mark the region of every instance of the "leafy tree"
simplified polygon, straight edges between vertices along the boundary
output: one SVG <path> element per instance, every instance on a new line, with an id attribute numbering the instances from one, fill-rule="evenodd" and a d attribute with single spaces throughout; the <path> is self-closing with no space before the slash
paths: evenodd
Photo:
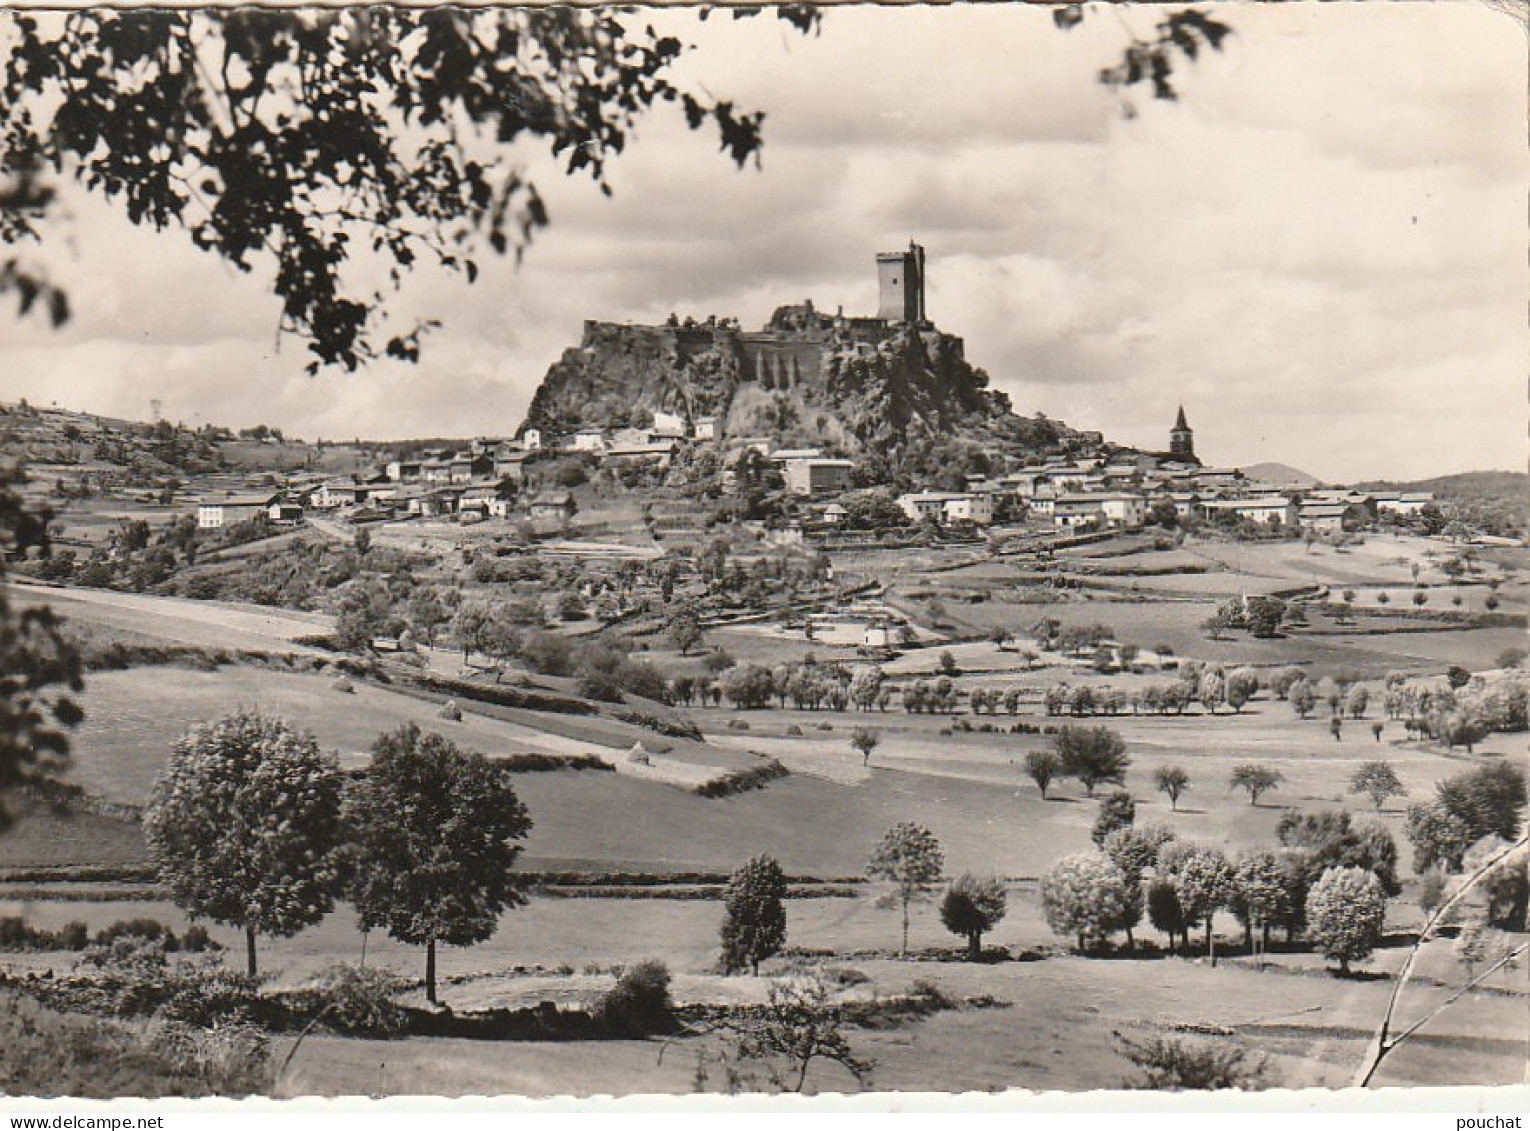
<path id="1" fill-rule="evenodd" d="M 1117 790 L 1101 800 L 1098 813 L 1091 831 L 1091 837 L 1098 848 L 1102 847 L 1107 837 L 1118 829 L 1129 828 L 1135 821 L 1136 807 L 1135 802 L 1130 793 L 1124 790 Z"/>
<path id="2" fill-rule="evenodd" d="M 1224 606 L 1205 619 L 1200 626 L 1211 640 L 1221 640 L 1229 628 L 1233 627 L 1234 619 L 1228 609 Z"/>
<path id="3" fill-rule="evenodd" d="M 336 758 L 322 754 L 312 736 L 297 734 L 282 720 L 242 711 L 191 731 L 176 743 L 144 814 L 145 839 L 151 856 L 175 903 L 190 913 L 244 929 L 248 975 L 257 973 L 255 941 L 258 932 L 285 938 L 321 920 L 332 909 L 338 879 L 342 779 Z"/>
<path id="4" fill-rule="evenodd" d="M 1348 690 L 1345 702 L 1346 709 L 1352 718 L 1357 719 L 1363 718 L 1369 704 L 1369 693 L 1363 685 L 1356 684 Z"/>
<path id="5" fill-rule="evenodd" d="M 1234 671 L 1227 677 L 1226 690 L 1226 701 L 1235 711 L 1240 711 L 1257 693 L 1259 685 L 1257 674 L 1250 668 L 1241 668 Z"/>
<path id="6" fill-rule="evenodd" d="M 733 873 L 724 899 L 725 917 L 721 928 L 722 962 L 725 970 L 730 973 L 749 967 L 757 976 L 760 962 L 778 953 L 786 941 L 786 914 L 784 900 L 788 891 L 785 876 L 777 860 L 769 855 L 750 859 Z"/>
<path id="7" fill-rule="evenodd" d="M 925 897 L 939 880 L 944 866 L 944 855 L 938 841 L 930 831 L 911 822 L 900 822 L 887 832 L 877 846 L 867 867 L 868 877 L 889 882 L 893 888 L 889 902 L 902 910 L 902 933 L 899 953 L 902 958 L 907 952 L 910 905 L 914 902 Z"/>
<path id="8" fill-rule="evenodd" d="M 1047 796 L 1047 788 L 1060 771 L 1062 765 L 1057 755 L 1051 751 L 1029 751 L 1025 757 L 1024 762 L 1026 773 L 1037 785 L 1044 800 Z"/>
<path id="9" fill-rule="evenodd" d="M 1386 898 L 1380 882 L 1374 874 L 1362 868 L 1331 868 L 1324 872 L 1306 898 L 1307 933 L 1328 959 L 1339 962 L 1340 974 L 1348 974 L 1351 963 L 1367 958 L 1381 937 Z"/>
<path id="10" fill-rule="evenodd" d="M 1289 914 L 1288 889 L 1283 862 L 1277 853 L 1266 850 L 1255 850 L 1242 854 L 1234 865 L 1230 908 L 1245 927 L 1246 946 L 1252 951 L 1254 930 L 1261 930 L 1266 947 L 1270 926 L 1281 921 Z"/>
<path id="11" fill-rule="evenodd" d="M 702 642 L 703 634 L 697 614 L 693 607 L 683 606 L 671 616 L 668 627 L 669 636 L 681 656 L 685 656 Z"/>
<path id="12" fill-rule="evenodd" d="M 1174 945 L 1176 937 L 1182 937 L 1188 947 L 1188 923 L 1179 900 L 1177 889 L 1167 878 L 1157 877 L 1149 884 L 1146 893 L 1146 904 L 1149 917 L 1153 926 L 1168 936 L 1170 948 Z"/>
<path id="13" fill-rule="evenodd" d="M 411 593 L 408 601 L 407 615 L 410 626 L 425 639 L 428 647 L 434 647 L 436 630 L 451 620 L 451 612 L 438 590 L 430 586 L 421 586 Z"/>
<path id="14" fill-rule="evenodd" d="M 1177 765 L 1160 767 L 1155 771 L 1154 780 L 1156 790 L 1170 797 L 1172 810 L 1177 811 L 1177 803 L 1181 795 L 1189 789 L 1191 780 L 1187 771 Z"/>
<path id="15" fill-rule="evenodd" d="M 1396 895 L 1401 889 L 1396 873 L 1397 855 L 1396 844 L 1385 827 L 1376 822 L 1354 823 L 1347 811 L 1334 810 L 1313 814 L 1285 814 L 1277 825 L 1277 836 L 1284 846 L 1301 849 L 1307 887 L 1313 885 L 1325 870 L 1336 867 L 1360 867 L 1375 874 L 1387 895 Z"/>
<path id="16" fill-rule="evenodd" d="M 968 940 L 969 959 L 976 961 L 982 957 L 982 937 L 1003 919 L 1006 911 L 1006 893 L 1002 882 L 996 877 L 976 877 L 970 874 L 962 874 L 948 887 L 940 908 L 941 922 L 951 933 L 963 936 Z"/>
<path id="17" fill-rule="evenodd" d="M 1466 669 L 1458 665 L 1451 665 L 1447 671 L 1447 681 L 1452 690 L 1458 690 L 1466 686 L 1471 681 L 1471 673 Z"/>
<path id="18" fill-rule="evenodd" d="M 868 765 L 871 755 L 880 743 L 880 734 L 876 729 L 868 727 L 856 727 L 853 731 L 850 741 L 851 747 L 861 753 L 863 757 L 863 766 Z"/>
<path id="19" fill-rule="evenodd" d="M 1349 792 L 1367 794 L 1378 812 L 1389 798 L 1395 796 L 1406 796 L 1406 791 L 1397 775 L 1388 762 L 1380 760 L 1364 763 L 1350 778 Z"/>
<path id="20" fill-rule="evenodd" d="M 522 886 L 513 869 L 532 822 L 514 790 L 509 770 L 480 754 L 465 753 L 447 739 L 409 724 L 374 741 L 371 762 L 346 792 L 345 817 L 351 837 L 351 898 L 365 929 L 385 928 L 399 942 L 426 946 L 426 996 L 436 1002 L 436 943 L 465 946 L 491 938 L 505 909 L 525 904 Z"/>
<path id="21" fill-rule="evenodd" d="M 379 356 L 418 360 L 423 323 L 389 336 L 377 316 L 388 304 L 383 290 L 351 292 L 358 264 L 376 260 L 394 290 L 420 262 L 477 279 L 479 253 L 522 251 L 549 216 L 535 185 L 510 163 L 509 142 L 535 140 L 567 158 L 566 173 L 588 175 L 609 194 L 608 161 L 629 144 L 637 122 L 656 102 L 678 103 L 691 129 L 713 122 L 727 154 L 741 166 L 759 150 L 762 115 L 678 86 L 670 77 L 685 48 L 676 38 L 622 21 L 614 11 L 565 9 L 423 10 L 380 8 L 310 11 L 80 11 L 64 16 L 12 14 L 4 20 L 10 51 L 0 90 L 8 130 L 0 147 L 0 167 L 13 175 L 23 202 L 0 213 L 8 244 L 36 240 L 52 194 L 42 176 L 61 172 L 122 206 L 134 224 L 183 229 L 196 246 L 214 252 L 239 270 L 270 272 L 270 288 L 282 301 L 281 329 L 302 335 L 313 358 L 309 371 L 337 363 L 351 370 Z M 55 324 L 69 317 L 63 292 L 22 274 L 11 259 L 6 282 L 22 278 L 24 306 L 43 293 Z M 805 9 L 780 10 L 800 27 L 815 26 L 817 15 Z"/>
<path id="22" fill-rule="evenodd" d="M 1132 898 L 1131 886 L 1116 864 L 1101 853 L 1089 852 L 1068 856 L 1057 863 L 1042 879 L 1041 892 L 1043 910 L 1050 928 L 1061 937 L 1073 939 L 1079 952 L 1086 952 L 1107 941 L 1127 917 Z"/>
<path id="23" fill-rule="evenodd" d="M 1144 873 L 1156 867 L 1164 846 L 1176 840 L 1175 835 L 1166 825 L 1150 823 L 1142 826 L 1127 826 L 1118 828 L 1105 837 L 1101 849 L 1119 867 L 1129 883 L 1139 884 Z"/>
<path id="24" fill-rule="evenodd" d="M 1198 684 L 1197 697 L 1210 713 L 1215 714 L 1218 706 L 1227 701 L 1227 681 L 1219 670 L 1212 668 L 1203 673 Z"/>
<path id="25" fill-rule="evenodd" d="M 1445 901 L 1447 884 L 1445 874 L 1442 869 L 1436 867 L 1421 873 L 1416 890 L 1416 901 L 1426 921 L 1432 916 L 1437 908 Z"/>
<path id="26" fill-rule="evenodd" d="M 755 709 L 768 705 L 774 690 L 774 681 L 770 669 L 758 664 L 739 664 L 728 669 L 722 674 L 719 684 L 722 693 L 739 709 Z"/>
<path id="27" fill-rule="evenodd" d="M 1271 676 L 1269 685 L 1272 693 L 1279 698 L 1283 699 L 1287 698 L 1290 688 L 1305 677 L 1303 670 L 1295 666 L 1287 666 L 1280 669 Z"/>
<path id="28" fill-rule="evenodd" d="M 1522 769 L 1502 762 L 1460 773 L 1437 783 L 1435 800 L 1409 809 L 1408 834 L 1414 845 L 1414 871 L 1421 873 L 1440 863 L 1451 872 L 1460 870 L 1467 849 L 1487 834 L 1509 839 L 1517 836 L 1526 802 L 1526 779 Z"/>
<path id="29" fill-rule="evenodd" d="M 1283 778 L 1281 773 L 1267 766 L 1255 764 L 1241 764 L 1234 768 L 1230 778 L 1230 789 L 1242 788 L 1248 792 L 1251 806 L 1257 805 L 1260 796 L 1278 787 Z"/>
<path id="30" fill-rule="evenodd" d="M 1103 782 L 1121 783 L 1132 759 L 1126 754 L 1124 741 L 1119 734 L 1103 726 L 1064 725 L 1053 738 L 1061 774 L 1078 779 L 1085 787 L 1087 794 L 1092 797 L 1095 786 Z"/>
<path id="31" fill-rule="evenodd" d="M 1487 897 L 1486 919 L 1490 926 L 1509 931 L 1522 932 L 1526 929 L 1527 913 L 1530 909 L 1530 876 L 1525 859 L 1505 861 L 1489 873 L 1483 880 L 1483 890 Z"/>
<path id="32" fill-rule="evenodd" d="M 1275 637 L 1287 614 L 1286 603 L 1277 598 L 1260 596 L 1248 598 L 1245 621 L 1252 637 L 1266 639 Z"/>
<path id="33" fill-rule="evenodd" d="M 68 764 L 69 745 L 66 733 L 81 721 L 84 713 L 70 695 L 84 690 L 81 656 L 50 607 L 36 605 L 18 609 L 11 601 L 4 583 L 4 555 L 0 555 L 0 833 L 11 827 L 16 814 L 3 802 L 18 786 L 53 794 L 60 789 L 59 776 Z M 27 480 L 21 469 L 0 465 L 0 543 L 11 557 L 22 558 L 30 552 L 49 555 L 52 514 L 46 507 L 31 507 L 20 493 Z"/>
<path id="34" fill-rule="evenodd" d="M 1160 854 L 1159 871 L 1174 887 L 1186 924 L 1205 921 L 1207 948 L 1212 945 L 1214 913 L 1229 901 L 1233 893 L 1233 870 L 1223 854 L 1213 848 L 1176 842 L 1167 846 Z"/>
<path id="35" fill-rule="evenodd" d="M 885 681 L 885 673 L 881 667 L 873 664 L 857 668 L 851 679 L 849 690 L 850 701 L 863 711 L 870 711 L 880 703 Z"/>
<path id="36" fill-rule="evenodd" d="M 1306 719 L 1315 707 L 1317 702 L 1317 693 L 1309 680 L 1304 678 L 1296 681 L 1289 689 L 1287 698 L 1299 718 Z"/>

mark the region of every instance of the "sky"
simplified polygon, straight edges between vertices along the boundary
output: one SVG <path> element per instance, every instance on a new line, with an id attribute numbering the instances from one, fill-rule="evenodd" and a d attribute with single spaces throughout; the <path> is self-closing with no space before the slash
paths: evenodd
<path id="1" fill-rule="evenodd" d="M 1219 4 L 1217 14 L 1235 29 L 1221 53 L 1178 67 L 1179 102 L 1137 98 L 1135 117 L 1094 76 L 1162 14 L 1149 8 L 1092 9 L 1083 26 L 1064 34 L 1036 7 L 855 7 L 828 11 L 818 37 L 802 37 L 778 21 L 645 12 L 693 45 L 676 78 L 766 114 L 761 165 L 740 170 L 667 107 L 652 114 L 614 167 L 610 200 L 529 149 L 513 155 L 537 181 L 553 216 L 520 265 L 483 256 L 479 282 L 417 272 L 399 306 L 443 319 L 416 367 L 393 362 L 308 378 L 302 342 L 276 336 L 277 306 L 260 282 L 191 247 L 184 234 L 140 231 L 99 200 L 72 192 L 50 229 L 49 268 L 70 291 L 76 317 L 62 330 L 0 314 L 0 397 L 147 419 L 156 400 L 169 420 L 244 426 L 265 422 L 313 440 L 511 433 L 549 365 L 578 341 L 584 319 L 660 321 L 669 313 L 730 315 L 757 327 L 776 306 L 809 298 L 821 309 L 876 310 L 875 254 L 917 240 L 927 249 L 928 313 L 1027 415 L 1038 411 L 1125 444 L 1161 448 L 1182 402 L 1204 461 L 1228 467 L 1278 460 L 1334 482 L 1525 466 L 1527 328 L 1525 34 L 1512 19 L 1479 3 Z"/>

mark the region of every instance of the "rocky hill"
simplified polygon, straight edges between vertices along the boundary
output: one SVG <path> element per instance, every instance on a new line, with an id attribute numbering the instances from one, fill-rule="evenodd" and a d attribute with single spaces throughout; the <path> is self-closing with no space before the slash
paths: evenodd
<path id="1" fill-rule="evenodd" d="M 588 322 L 580 346 L 567 350 L 548 372 L 533 399 L 525 425 L 556 433 L 646 424 L 657 409 L 691 419 L 714 416 L 727 436 L 768 436 L 782 445 L 819 445 L 857 457 L 874 453 L 901 464 L 925 449 L 958 441 L 1018 453 L 1069 445 L 1082 437 L 1057 422 L 1014 415 L 1007 395 L 988 388 L 988 375 L 965 359 L 963 341 L 930 325 L 820 314 L 809 304 L 780 308 L 761 331 L 747 332 L 728 319 L 649 326 Z"/>

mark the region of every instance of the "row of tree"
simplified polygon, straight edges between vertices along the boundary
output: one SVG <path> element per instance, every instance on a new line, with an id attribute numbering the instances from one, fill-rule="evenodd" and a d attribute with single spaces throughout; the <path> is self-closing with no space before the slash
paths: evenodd
<path id="1" fill-rule="evenodd" d="M 239 928 L 245 933 L 248 974 L 257 974 L 256 936 L 289 937 L 323 919 L 343 897 L 353 903 L 363 930 L 384 929 L 398 941 L 426 947 L 426 997 L 436 1001 L 436 944 L 469 945 L 491 937 L 504 910 L 526 902 L 514 865 L 532 824 L 504 766 L 411 725 L 377 738 L 367 767 L 353 774 L 343 773 L 336 759 L 281 720 L 242 710 L 191 732 L 177 742 L 145 813 L 145 835 L 154 863 L 176 903 L 192 915 Z"/>

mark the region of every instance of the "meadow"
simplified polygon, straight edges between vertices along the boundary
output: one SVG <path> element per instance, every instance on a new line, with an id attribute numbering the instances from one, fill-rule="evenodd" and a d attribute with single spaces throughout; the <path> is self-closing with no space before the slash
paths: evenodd
<path id="1" fill-rule="evenodd" d="M 700 727 L 701 741 L 668 737 L 606 715 L 565 715 L 468 703 L 460 721 L 441 718 L 440 698 L 356 679 L 342 692 L 332 675 L 237 663 L 208 672 L 175 665 L 90 673 L 72 773 L 87 793 L 105 803 L 143 804 L 176 739 L 194 724 L 245 706 L 280 715 L 356 767 L 377 734 L 412 722 L 491 756 L 597 753 L 618 761 L 640 741 L 654 763 L 730 770 L 777 758 L 790 774 L 733 797 L 706 798 L 674 782 L 591 769 L 516 773 L 514 786 L 535 821 L 518 866 L 530 872 L 726 873 L 756 854 L 772 854 L 790 874 L 836 881 L 863 876 L 876 841 L 896 822 L 918 821 L 940 840 L 947 877 L 968 871 L 1005 878 L 1009 912 L 984 941 L 1006 958 L 969 964 L 929 902 L 914 907 L 909 943 L 919 961 L 896 959 L 898 914 L 877 905 L 878 886 L 851 881 L 852 896 L 788 900 L 789 944 L 857 977 L 850 993 L 888 997 L 925 978 L 955 1001 L 986 996 L 1002 1005 L 956 1008 L 851 1036 L 857 1050 L 876 1059 L 877 1089 L 1084 1089 L 1119 1086 L 1131 1067 L 1110 1048 L 1113 1031 L 1212 1032 L 1270 1058 L 1270 1084 L 1292 1087 L 1347 1084 L 1420 919 L 1404 827 L 1406 805 L 1430 796 L 1437 780 L 1474 765 L 1527 762 L 1524 735 L 1493 735 L 1469 754 L 1410 739 L 1398 721 L 1381 722 L 1379 677 L 1391 669 L 1438 673 L 1450 662 L 1485 671 L 1524 631 L 1514 627 L 1469 628 L 1414 618 L 1363 616 L 1348 626 L 1314 614 L 1310 627 L 1272 640 L 1209 640 L 1199 626 L 1231 585 L 1348 584 L 1411 587 L 1410 549 L 1377 544 L 1367 556 L 1294 545 L 1241 547 L 1222 562 L 1211 549 L 1078 553 L 1080 563 L 1157 562 L 1178 585 L 1214 577 L 1213 587 L 1172 599 L 1070 588 L 1041 601 L 1007 583 L 1018 567 L 997 558 L 974 564 L 972 548 L 919 551 L 890 572 L 892 598 L 913 609 L 942 594 L 948 635 L 884 665 L 895 684 L 934 674 L 948 649 L 960 668 L 959 689 L 1023 686 L 1032 696 L 1018 716 L 851 711 L 702 707 L 679 712 Z M 1073 720 L 1045 717 L 1036 696 L 1057 681 L 1124 688 L 1174 678 L 1149 651 L 1162 643 L 1178 656 L 1268 667 L 1296 661 L 1315 676 L 1344 673 L 1370 680 L 1371 710 L 1333 738 L 1325 712 L 1305 721 L 1265 690 L 1242 710 L 1090 719 L 1120 733 L 1132 760 L 1123 785 L 1137 798 L 1137 823 L 1164 822 L 1180 837 L 1229 851 L 1272 845 L 1282 815 L 1340 809 L 1382 824 L 1399 844 L 1404 892 L 1388 906 L 1388 937 L 1355 978 L 1332 978 L 1319 954 L 1276 947 L 1263 970 L 1244 954 L 1232 915 L 1218 915 L 1218 961 L 1162 953 L 1162 937 L 1143 923 L 1137 952 L 1077 957 L 1046 927 L 1037 880 L 1062 857 L 1089 849 L 1097 805 L 1074 780 L 1055 783 L 1045 799 L 1023 770 L 1025 754 L 1052 746 L 1049 733 L 1011 733 L 1016 722 L 1038 731 Z M 714 898 L 609 898 L 535 895 L 479 947 L 441 949 L 444 996 L 457 1010 L 587 1004 L 614 983 L 613 968 L 656 957 L 669 965 L 680 1004 L 763 1001 L 766 979 L 716 972 L 719 902 Z M 563 1044 L 422 1037 L 386 1042 L 314 1034 L 278 1085 L 283 1094 L 692 1091 L 717 1038 Z M 323 616 L 134 595 L 24 588 L 23 601 L 46 601 L 105 638 L 304 654 L 291 640 L 325 628 Z M 1519 1080 L 1523 1070 L 1524 979 L 1516 974 L 1464 997 L 1388 1065 L 1383 1084 L 1496 1084 Z M 127 818 L 36 809 L 0 845 L 0 867 L 142 863 L 139 827 Z M 345 907 L 290 939 L 260 939 L 261 963 L 277 985 L 295 985 L 335 962 L 365 960 L 417 980 L 423 955 L 377 931 L 363 936 Z M 50 929 L 79 918 L 95 929 L 141 915 L 184 930 L 188 917 L 148 887 L 105 887 L 0 885 L 0 912 Z M 1069 624 L 1104 623 L 1146 651 L 1147 672 L 1102 676 L 1055 653 L 1028 659 L 1025 632 L 1045 615 Z M 769 630 L 709 629 L 704 640 L 746 662 L 855 658 L 856 653 Z M 1462 979 L 1448 939 L 1427 946 L 1409 1009 L 1426 1009 Z M 1378 810 L 1348 789 L 1355 769 L 1384 758 L 1407 790 Z M 1256 806 L 1229 784 L 1234 767 L 1253 761 L 1282 777 Z M 5 954 L 3 964 L 22 974 L 68 968 L 70 954 Z M 1155 771 L 1174 764 L 1191 776 L 1177 809 L 1152 786 Z M 644 656 L 672 672 L 701 668 L 656 640 Z M 856 727 L 875 728 L 880 742 L 868 761 L 849 744 Z M 1524 588 L 1512 576 L 1500 586 L 1505 611 L 1523 611 Z M 848 1089 L 854 1082 L 828 1069 L 810 1078 L 818 1089 Z M 438 650 L 429 659 L 440 673 L 458 674 L 461 655 Z M 1022 637 L 1005 650 L 984 637 L 1001 623 Z M 238 955 L 238 933 L 213 924 L 212 935 Z M 549 691 L 577 696 L 577 681 L 540 679 Z M 786 957 L 766 963 L 765 976 L 785 970 Z"/>

